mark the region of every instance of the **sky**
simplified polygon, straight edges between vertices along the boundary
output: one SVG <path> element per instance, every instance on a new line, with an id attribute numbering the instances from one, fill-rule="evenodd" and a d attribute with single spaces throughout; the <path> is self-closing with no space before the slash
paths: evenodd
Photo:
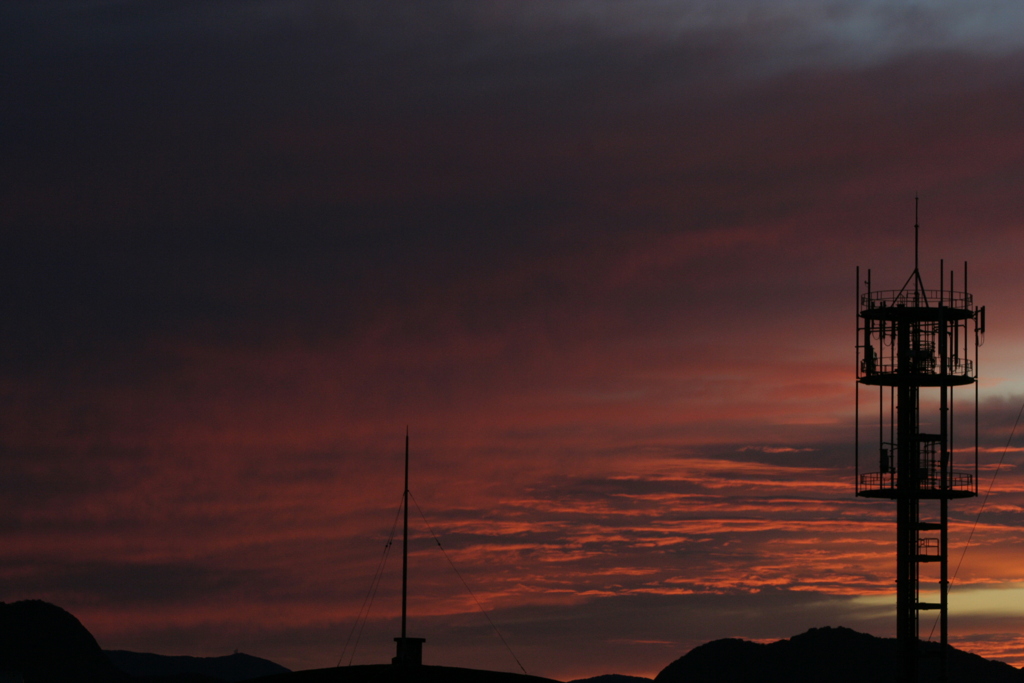
<path id="1" fill-rule="evenodd" d="M 374 0 L 40 0 L 0 4 L 0 563 L 0 601 L 42 598 L 72 611 L 106 648 L 213 657 L 239 650 L 297 669 L 390 661 L 399 629 L 401 552 L 388 542 L 402 497 L 404 435 L 411 433 L 409 635 L 425 637 L 424 663 L 518 671 L 565 680 L 613 672 L 651 676 L 698 644 L 729 636 L 768 642 L 828 624 L 894 636 L 895 512 L 891 503 L 854 497 L 856 267 L 871 268 L 874 288 L 899 288 L 913 269 L 914 196 L 920 196 L 921 270 L 927 286 L 969 261 L 969 285 L 989 324 L 980 355 L 981 497 L 951 505 L 950 641 L 959 648 L 1024 666 L 1024 428 L 1013 430 L 1024 399 L 1024 229 L 1024 8 L 1014 2 L 543 0 Z M 962 420 L 971 411 L 964 391 L 955 404 Z"/>

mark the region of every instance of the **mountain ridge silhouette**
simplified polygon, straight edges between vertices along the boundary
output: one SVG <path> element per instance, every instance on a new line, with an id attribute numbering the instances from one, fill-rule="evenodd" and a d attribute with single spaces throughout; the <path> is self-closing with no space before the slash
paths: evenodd
<path id="1" fill-rule="evenodd" d="M 296 683 L 382 681 L 446 681 L 450 683 L 520 683 L 553 681 L 547 678 L 492 671 L 436 666 L 398 667 L 387 664 L 341 667 L 292 672 L 271 661 L 238 653 L 222 657 L 204 658 L 101 650 L 94 637 L 71 613 L 40 599 L 0 604 L 0 680 L 22 680 L 26 683 L 236 683 L 243 680 L 270 683 Z M 733 638 L 711 641 L 697 647 L 670 663 L 653 680 L 659 683 L 896 683 L 896 639 L 881 638 L 842 627 L 813 628 L 790 638 L 765 644 Z M 1006 664 L 948 647 L 949 683 L 1024 683 L 1024 672 Z M 939 644 L 922 642 L 922 680 L 938 680 Z M 621 683 L 651 680 L 637 677 L 610 674 L 578 680 L 574 683 Z"/>
<path id="2" fill-rule="evenodd" d="M 231 683 L 271 674 L 289 672 L 286 668 L 267 660 L 239 653 L 222 657 L 183 657 L 121 651 L 103 651 L 93 636 L 79 620 L 62 608 L 41 600 L 27 600 L 10 603 L 0 602 L 0 680 L 22 680 L 26 683 L 186 683 Z"/>
<path id="3" fill-rule="evenodd" d="M 788 639 L 765 644 L 738 639 L 720 639 L 698 646 L 663 669 L 654 679 L 655 683 L 830 683 L 897 683 L 897 641 L 893 638 L 881 638 L 842 627 L 813 628 Z M 994 661 L 949 646 L 947 654 L 949 665 L 949 683 L 1024 683 L 1024 672 L 1006 663 Z M 939 680 L 940 648 L 939 643 L 921 642 L 921 681 Z"/>
<path id="4" fill-rule="evenodd" d="M 272 661 L 239 652 L 224 656 L 209 657 L 177 656 L 119 650 L 104 650 L 104 654 L 123 672 L 139 677 L 161 677 L 191 675 L 197 674 L 228 683 L 236 683 L 259 677 L 290 672 L 290 670 Z"/>
<path id="5" fill-rule="evenodd" d="M 131 678 L 117 669 L 103 653 L 94 637 L 73 615 L 58 606 L 39 600 L 27 600 L 11 603 L 0 603 L 0 672 L 21 676 L 26 683 L 63 683 L 67 681 L 80 681 L 84 683 L 126 683 Z"/>

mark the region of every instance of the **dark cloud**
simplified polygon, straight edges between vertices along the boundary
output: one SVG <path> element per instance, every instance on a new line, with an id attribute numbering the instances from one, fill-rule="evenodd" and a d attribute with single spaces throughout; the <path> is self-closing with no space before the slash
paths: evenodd
<path id="1" fill-rule="evenodd" d="M 30 567 L 12 566 L 14 578 L 9 587 L 12 593 L 24 595 L 41 595 L 59 604 L 69 601 L 78 601 L 117 610 L 129 605 L 134 608 L 178 604 L 182 602 L 201 601 L 215 594 L 229 599 L 233 595 L 247 595 L 250 591 L 249 586 L 259 585 L 262 592 L 270 589 L 268 577 L 258 569 L 217 569 L 201 563 L 129 563 L 119 560 L 115 562 L 82 563 L 70 566 L 34 564 Z"/>

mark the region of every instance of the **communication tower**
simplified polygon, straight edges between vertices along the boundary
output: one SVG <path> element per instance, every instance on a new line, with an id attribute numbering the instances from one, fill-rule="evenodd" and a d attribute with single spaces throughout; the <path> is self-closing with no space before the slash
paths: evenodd
<path id="1" fill-rule="evenodd" d="M 408 637 L 406 633 L 407 617 L 408 561 L 408 514 L 409 490 L 409 436 L 408 427 L 405 442 L 405 487 L 403 495 L 403 512 L 404 516 L 403 531 L 402 597 L 401 608 L 401 636 L 394 639 L 396 643 L 396 655 L 392 660 L 392 664 L 406 666 L 420 666 L 422 662 L 422 646 L 425 641 L 425 638 Z"/>
<path id="2" fill-rule="evenodd" d="M 940 624 L 941 678 L 945 681 L 948 634 L 948 501 L 978 495 L 978 414 L 977 353 L 985 327 L 985 309 L 976 307 L 967 288 L 967 266 L 964 262 L 962 289 L 955 288 L 953 271 L 947 274 L 940 260 L 939 289 L 926 289 L 918 267 L 918 227 L 915 208 L 915 268 L 900 290 L 873 290 L 870 269 L 863 284 L 857 268 L 857 395 L 855 448 L 856 496 L 896 501 L 897 631 L 900 677 L 904 683 L 918 683 L 920 653 L 919 618 L 921 611 L 937 611 Z M 877 470 L 862 472 L 860 458 L 861 434 L 861 384 L 867 393 L 877 386 Z M 963 419 L 954 421 L 954 388 L 973 386 L 973 443 L 973 447 L 954 447 L 954 427 L 968 422 Z M 938 602 L 921 601 L 921 580 L 934 575 L 937 567 Z M 963 452 L 973 450 L 973 465 L 961 471 L 954 468 L 954 453 L 964 462 Z M 872 433 L 873 420 L 864 425 Z M 870 437 L 865 445 L 875 446 Z"/>

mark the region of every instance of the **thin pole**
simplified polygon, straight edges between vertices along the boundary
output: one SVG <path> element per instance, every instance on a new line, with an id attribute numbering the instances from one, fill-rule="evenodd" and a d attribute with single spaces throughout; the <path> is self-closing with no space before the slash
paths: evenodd
<path id="1" fill-rule="evenodd" d="M 919 272 L 918 249 L 919 241 L 918 236 L 919 232 L 918 209 L 919 203 L 919 199 L 917 195 L 915 195 L 915 264 L 915 273 Z"/>
<path id="2" fill-rule="evenodd" d="M 860 351 L 859 347 L 860 315 L 860 269 L 858 265 L 856 268 L 856 306 L 855 317 L 857 331 L 855 347 L 855 371 L 854 375 L 856 379 L 855 384 L 855 483 L 855 493 L 859 493 L 859 487 L 860 483 L 859 474 L 859 395 Z"/>
<path id="3" fill-rule="evenodd" d="M 948 346 L 948 325 L 945 312 L 940 302 L 939 317 L 939 345 L 941 386 L 940 387 L 940 439 L 941 443 L 940 480 L 941 495 L 940 508 L 940 683 L 947 683 L 948 606 L 948 499 L 950 482 L 948 469 L 951 450 L 950 445 L 950 416 L 947 381 L 949 369 L 947 364 Z M 944 268 L 940 260 L 940 292 L 944 290 Z M 952 288 L 952 276 L 950 282 Z"/>
<path id="4" fill-rule="evenodd" d="M 941 308 L 944 304 L 944 294 L 945 290 L 944 279 L 944 260 L 940 258 L 940 270 L 939 307 Z"/>
<path id="5" fill-rule="evenodd" d="M 950 384 L 949 389 L 949 471 L 951 477 L 953 470 L 953 460 L 955 456 L 955 411 L 954 386 Z M 949 344 L 952 346 L 952 356 L 955 360 L 959 354 L 958 337 L 960 322 L 955 320 L 950 336 Z M 955 293 L 954 286 L 955 271 L 951 269 L 950 274 L 949 297 L 950 307 L 955 308 L 954 297 Z M 953 373 L 958 373 L 955 363 L 950 371 Z"/>
<path id="6" fill-rule="evenodd" d="M 404 512 L 403 541 L 402 597 L 401 636 L 404 640 L 406 636 L 407 606 L 408 551 L 408 513 L 409 491 L 409 433 L 407 428 L 407 432 L 405 442 L 405 482 L 403 502 Z"/>
<path id="7" fill-rule="evenodd" d="M 969 291 L 967 277 L 968 274 L 967 261 L 964 261 L 964 305 L 969 311 L 974 302 L 968 300 L 970 296 Z M 969 359 L 969 353 L 968 326 L 966 320 L 964 322 L 964 358 Z"/>

